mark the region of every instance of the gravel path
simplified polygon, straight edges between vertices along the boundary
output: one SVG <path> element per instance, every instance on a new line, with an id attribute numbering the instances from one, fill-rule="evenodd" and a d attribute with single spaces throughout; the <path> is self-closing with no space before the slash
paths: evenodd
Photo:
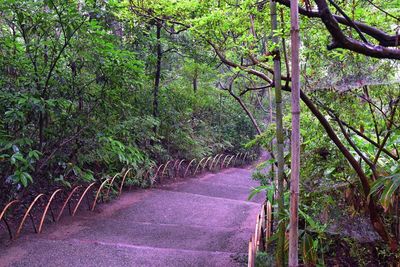
<path id="1" fill-rule="evenodd" d="M 225 267 L 246 265 L 246 256 L 248 241 L 254 228 L 256 215 L 259 210 L 263 195 L 251 201 L 246 201 L 251 189 L 258 184 L 251 180 L 251 169 L 230 168 L 214 174 L 206 174 L 202 176 L 161 186 L 156 188 L 125 193 L 118 199 L 109 204 L 99 205 L 98 213 L 80 212 L 75 218 L 65 217 L 59 223 L 46 227 L 42 235 L 28 234 L 6 246 L 0 247 L 0 266 L 97 266 L 161 266 L 221 266 Z"/>

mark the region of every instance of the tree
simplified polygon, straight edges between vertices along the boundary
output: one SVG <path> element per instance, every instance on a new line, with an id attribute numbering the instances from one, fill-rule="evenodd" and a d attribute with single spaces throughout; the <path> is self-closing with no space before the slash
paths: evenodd
<path id="1" fill-rule="evenodd" d="M 292 90 L 291 91 L 292 125 L 291 148 L 291 169 L 290 192 L 290 219 L 289 242 L 289 266 L 298 266 L 298 216 L 299 194 L 300 166 L 300 38 L 299 33 L 298 4 L 297 0 L 292 0 L 291 17 L 291 51 L 292 49 L 291 66 L 292 70 L 291 75 Z"/>
<path id="2" fill-rule="evenodd" d="M 143 178 L 146 170 L 156 161 L 162 161 L 174 158 L 197 158 L 212 154 L 233 152 L 243 149 L 239 140 L 247 141 L 256 133 L 244 116 L 235 116 L 242 111 L 228 95 L 217 88 L 214 81 L 218 73 L 212 67 L 215 61 L 210 54 L 198 49 L 191 36 L 177 37 L 178 32 L 163 25 L 163 21 L 137 15 L 129 10 L 126 1 L 46 1 L 5 0 L 0 3 L 0 121 L 0 170 L 4 177 L 0 181 L 0 202 L 33 191 L 42 191 L 48 188 L 83 183 L 102 178 L 110 173 L 127 166 L 131 167 L 136 177 L 129 182 L 141 186 L 149 185 Z M 193 62 L 198 66 L 197 89 L 193 93 L 193 73 L 188 70 Z"/>
<path id="3" fill-rule="evenodd" d="M 159 22 L 157 23 L 156 24 L 156 69 L 154 77 L 154 81 L 153 100 L 153 116 L 156 120 L 157 119 L 159 115 L 159 110 L 158 103 L 159 91 L 161 76 L 161 70 L 162 54 L 161 33 L 162 27 L 161 23 L 163 22 Z M 156 134 L 157 132 L 157 128 L 155 124 L 154 129 L 154 133 Z"/>
<path id="4" fill-rule="evenodd" d="M 253 5 L 248 3 L 243 3 L 243 8 L 239 9 L 236 5 L 231 5 L 228 3 L 220 3 L 214 6 L 211 2 L 203 5 L 199 3 L 193 4 L 189 4 L 183 1 L 179 5 L 183 6 L 186 12 L 177 14 L 173 12 L 176 10 L 183 10 L 179 6 L 169 7 L 170 3 L 167 1 L 161 5 L 165 8 L 160 10 L 160 6 L 153 6 L 151 10 L 153 16 L 163 19 L 167 25 L 174 25 L 183 30 L 188 30 L 204 42 L 207 42 L 212 48 L 221 62 L 230 69 L 239 71 L 241 73 L 246 73 L 259 82 L 261 81 L 269 85 L 273 85 L 273 81 L 271 77 L 275 71 L 268 65 L 268 61 L 271 57 L 270 53 L 264 54 L 258 48 L 263 46 L 257 44 L 262 40 L 248 30 L 253 27 L 256 34 L 260 28 L 265 25 L 265 20 L 262 20 L 265 1 Z M 363 187 L 364 197 L 368 197 L 370 190 L 369 182 L 364 170 L 338 136 L 331 124 L 305 92 L 300 90 L 300 97 L 305 104 L 318 120 L 324 128 L 326 132 L 333 142 L 342 153 L 357 174 Z M 393 248 L 395 243 L 389 234 L 382 220 L 374 201 L 370 201 L 368 208 L 371 219 L 371 224 L 380 236 Z M 194 12 L 203 18 L 194 21 L 190 18 Z M 252 13 L 254 16 L 254 27 L 248 19 L 247 19 Z M 259 87 L 242 92 L 245 93 L 263 89 Z M 290 81 L 292 77 L 281 76 L 283 81 Z M 283 89 L 287 91 L 291 91 L 291 87 L 284 85 Z M 318 35 L 317 40 L 325 37 Z M 241 74 L 241 78 L 248 79 Z"/>
<path id="5" fill-rule="evenodd" d="M 284 158 L 284 138 L 283 125 L 282 102 L 281 73 L 281 54 L 279 48 L 279 37 L 277 31 L 278 31 L 277 14 L 276 2 L 272 0 L 270 2 L 271 22 L 272 40 L 275 47 L 273 51 L 274 59 L 274 82 L 275 92 L 276 114 L 276 129 L 277 151 L 277 174 L 278 186 L 277 190 L 278 212 L 278 221 L 280 222 L 278 231 L 279 235 L 278 239 L 276 252 L 277 258 L 277 266 L 285 266 L 285 249 L 284 251 L 286 226 L 284 222 L 284 169 L 285 165 Z"/>

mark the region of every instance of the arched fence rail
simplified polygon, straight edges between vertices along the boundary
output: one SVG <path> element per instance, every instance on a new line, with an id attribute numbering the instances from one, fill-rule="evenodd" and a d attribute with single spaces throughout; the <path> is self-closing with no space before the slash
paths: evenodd
<path id="1" fill-rule="evenodd" d="M 70 216 L 75 216 L 79 210 L 83 208 L 85 201 L 88 210 L 94 211 L 99 201 L 110 201 L 113 197 L 117 197 L 121 195 L 124 186 L 126 186 L 128 176 L 133 176 L 132 168 L 124 168 L 121 172 L 117 173 L 113 176 L 84 185 L 80 184 L 73 187 L 69 191 L 65 188 L 56 189 L 48 194 L 41 193 L 34 197 L 30 203 L 25 203 L 19 199 L 12 200 L 5 205 L 0 210 L 0 224 L 3 223 L 8 233 L 10 240 L 16 239 L 23 231 L 25 227 L 26 229 L 28 216 L 30 219 L 30 223 L 35 233 L 41 234 L 46 223 L 46 217 L 49 222 L 58 223 L 64 214 L 67 207 Z M 153 165 L 143 172 L 143 177 L 152 185 L 156 183 L 160 183 L 165 179 L 187 178 L 200 174 L 206 170 L 211 171 L 216 171 L 223 168 L 239 166 L 255 160 L 258 156 L 255 152 L 247 153 L 229 154 L 219 154 L 198 159 L 186 160 L 188 159 L 173 159 L 159 165 Z"/>

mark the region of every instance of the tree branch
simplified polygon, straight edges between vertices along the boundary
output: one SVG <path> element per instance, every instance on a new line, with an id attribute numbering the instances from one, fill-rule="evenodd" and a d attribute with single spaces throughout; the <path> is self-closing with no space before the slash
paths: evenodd
<path id="1" fill-rule="evenodd" d="M 362 32 L 368 35 L 378 41 L 380 46 L 387 47 L 395 47 L 399 45 L 400 36 L 394 35 L 390 35 L 385 32 L 381 30 L 371 26 L 358 21 L 352 21 L 360 30 Z M 321 18 L 320 14 L 316 11 L 311 10 L 307 10 L 299 6 L 299 13 L 305 16 L 312 18 Z M 344 17 L 332 14 L 333 18 L 339 23 L 348 26 L 353 27 Z M 290 7 L 290 0 L 275 0 L 279 3 L 288 7 Z"/>
<path id="2" fill-rule="evenodd" d="M 329 1 L 336 9 L 348 22 L 351 26 L 353 28 L 356 30 L 360 37 L 365 43 L 369 43 L 368 41 L 363 34 L 356 24 L 350 19 L 347 15 L 333 0 L 329 0 Z"/>
<path id="3" fill-rule="evenodd" d="M 362 153 L 354 143 L 349 135 L 344 128 L 343 124 L 342 124 L 340 119 L 335 115 L 335 119 L 338 123 L 340 129 L 343 135 L 349 144 L 354 150 L 370 167 L 373 172 L 375 169 L 375 164 L 366 156 Z"/>
<path id="4" fill-rule="evenodd" d="M 323 127 L 330 138 L 341 152 L 353 168 L 357 174 L 360 180 L 363 190 L 365 198 L 368 198 L 370 191 L 370 187 L 369 180 L 358 161 L 354 158 L 350 151 L 346 148 L 337 135 L 330 124 L 322 113 L 318 109 L 308 96 L 302 91 L 300 91 L 300 95 L 302 100 L 306 105 L 309 109 L 319 121 Z M 397 251 L 397 242 L 387 231 L 378 212 L 377 211 L 377 207 L 374 201 L 371 198 L 368 202 L 368 207 L 370 218 L 372 225 L 376 232 L 380 235 L 383 240 L 389 244 L 392 251 Z M 291 87 L 285 86 L 282 90 L 291 91 Z"/>
<path id="5" fill-rule="evenodd" d="M 378 160 L 380 155 L 387 141 L 390 136 L 391 132 L 392 132 L 391 129 L 393 125 L 393 122 L 394 118 L 397 108 L 397 104 L 399 101 L 399 99 L 397 99 L 395 104 L 391 111 L 391 114 L 390 119 L 388 123 L 387 130 L 387 132 L 384 138 L 383 138 L 381 146 L 379 148 L 374 160 L 374 163 L 375 165 Z"/>
<path id="6" fill-rule="evenodd" d="M 235 76 L 230 79 L 229 84 L 227 88 L 221 85 L 223 84 L 219 83 L 221 88 L 224 90 L 228 91 L 231 96 L 237 101 L 250 119 L 258 134 L 261 135 L 262 133 L 262 132 L 258 124 L 253 115 L 247 107 L 243 101 L 240 97 L 234 94 L 233 89 L 233 84 L 239 73 L 236 73 Z"/>
<path id="7" fill-rule="evenodd" d="M 352 126 L 342 120 L 339 119 L 341 124 L 342 124 L 345 126 L 357 135 L 359 136 L 373 145 L 377 148 L 378 148 L 382 147 L 376 142 Z M 399 156 L 397 156 L 393 155 L 390 151 L 385 148 L 383 148 L 382 151 L 383 152 L 390 157 L 395 160 L 399 160 Z M 331 117 L 336 120 L 336 118 L 332 116 Z"/>
<path id="8" fill-rule="evenodd" d="M 246 85 L 246 90 L 245 90 L 241 92 L 240 92 L 239 96 L 241 96 L 245 94 L 250 91 L 255 91 L 262 90 L 273 87 L 273 83 L 270 84 L 265 86 L 255 87 L 247 87 Z"/>
<path id="9" fill-rule="evenodd" d="M 377 143 L 380 144 L 380 137 L 378 128 L 378 124 L 376 120 L 375 114 L 371 103 L 373 101 L 368 101 L 368 104 L 371 115 L 373 120 L 374 126 L 376 137 Z M 368 88 L 367 86 L 364 86 L 363 89 L 365 96 L 369 99 L 370 99 L 369 95 Z"/>
<path id="10" fill-rule="evenodd" d="M 252 74 L 270 83 L 272 83 L 272 79 L 270 78 L 264 73 L 251 68 L 244 67 L 241 65 L 233 62 L 227 59 L 225 56 L 218 48 L 215 44 L 208 40 L 207 41 L 212 47 L 222 62 L 226 65 L 234 68 L 238 68 L 250 74 Z"/>
<path id="11" fill-rule="evenodd" d="M 327 4 L 325 0 L 314 0 L 317 4 L 319 12 L 319 16 L 332 37 L 332 43 L 326 47 L 330 50 L 337 48 L 341 48 L 356 52 L 364 55 L 377 58 L 400 59 L 400 50 L 395 48 L 390 48 L 379 45 L 367 44 L 361 42 L 352 38 L 345 36 L 340 27 L 337 20 L 331 13 Z"/>

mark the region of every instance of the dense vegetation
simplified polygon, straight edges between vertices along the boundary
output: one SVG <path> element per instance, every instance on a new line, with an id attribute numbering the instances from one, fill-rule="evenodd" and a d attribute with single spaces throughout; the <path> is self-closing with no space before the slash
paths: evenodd
<path id="1" fill-rule="evenodd" d="M 219 75 L 216 60 L 210 52 L 200 50 L 189 36 L 172 35 L 163 30 L 157 38 L 157 27 L 144 18 L 132 15 L 116 3 L 91 3 L 81 4 L 77 1 L 1 1 L 0 51 L 1 89 L 0 99 L 1 123 L 0 139 L 1 145 L 0 169 L 2 176 L 0 183 L 2 201 L 33 187 L 62 184 L 68 185 L 77 180 L 89 181 L 128 165 L 138 170 L 150 165 L 154 161 L 162 162 L 172 158 L 199 158 L 206 155 L 243 149 L 243 144 L 256 133 L 244 112 L 227 93 L 217 88 L 216 81 Z M 161 50 L 160 65 L 157 60 L 158 46 Z"/>
<path id="2" fill-rule="evenodd" d="M 291 120 L 290 106 L 292 48 L 290 44 L 290 1 L 277 0 L 277 8 L 271 1 L 237 0 L 195 1 L 186 0 L 76 1 L 43 0 L 39 1 L 3 0 L 0 5 L 0 80 L 1 144 L 0 161 L 2 200 L 38 187 L 92 180 L 128 164 L 138 171 L 155 162 L 174 158 L 198 158 L 204 155 L 241 150 L 244 144 L 251 146 L 260 145 L 272 152 L 274 158 L 258 166 L 272 171 L 266 175 L 264 170 L 255 176 L 264 182 L 262 189 L 277 190 L 277 209 L 275 225 L 274 251 L 267 251 L 265 262 L 272 257 L 278 266 L 285 266 L 287 251 L 285 236 L 289 219 L 288 196 L 291 156 L 290 152 Z M 358 265 L 394 263 L 399 260 L 398 243 L 400 239 L 399 201 L 400 171 L 399 161 L 400 133 L 399 39 L 400 7 L 397 1 L 333 1 L 318 0 L 300 2 L 301 65 L 301 153 L 299 231 L 301 261 L 309 266 L 343 264 Z"/>

